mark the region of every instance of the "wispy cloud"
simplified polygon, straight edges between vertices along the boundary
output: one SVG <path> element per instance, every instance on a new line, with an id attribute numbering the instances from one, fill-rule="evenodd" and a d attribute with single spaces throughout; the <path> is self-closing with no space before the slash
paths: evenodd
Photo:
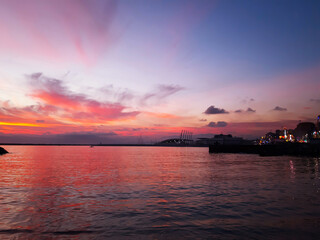
<path id="1" fill-rule="evenodd" d="M 95 99 L 86 94 L 73 91 L 60 79 L 48 77 L 42 73 L 35 73 L 26 76 L 30 86 L 30 91 L 27 96 L 37 103 L 22 107 L 15 106 L 9 101 L 0 102 L 0 116 L 2 123 L 1 131 L 10 132 L 15 127 L 17 134 L 40 134 L 48 131 L 55 134 L 64 132 L 79 131 L 90 131 L 98 127 L 100 131 L 112 130 L 114 127 L 132 123 L 132 129 L 143 129 L 136 123 L 141 121 L 156 124 L 166 124 L 168 127 L 173 121 L 176 124 L 184 121 L 184 117 L 165 112 L 143 110 L 139 111 L 130 110 L 132 105 L 128 106 L 124 104 L 124 98 L 128 99 L 132 97 L 132 101 L 139 101 L 148 94 L 142 96 L 134 95 L 129 89 L 120 90 L 110 86 L 104 90 L 116 96 L 121 95 L 121 97 L 112 98 L 120 101 L 103 101 Z M 147 101 L 157 101 L 161 102 L 168 97 L 183 89 L 184 88 L 176 85 L 160 85 L 157 89 L 152 92 L 152 96 L 149 96 Z"/>
<path id="2" fill-rule="evenodd" d="M 90 122 L 110 121 L 118 119 L 126 119 L 135 117 L 140 112 L 134 111 L 123 111 L 127 108 L 119 103 L 101 102 L 90 98 L 84 94 L 80 94 L 72 92 L 65 86 L 61 80 L 47 77 L 40 73 L 36 73 L 28 76 L 34 87 L 33 91 L 30 95 L 38 100 L 48 108 L 53 107 L 58 108 L 57 114 L 61 117 L 65 117 L 77 122 L 87 121 Z"/>
<path id="3" fill-rule="evenodd" d="M 160 84 L 162 85 L 158 85 L 156 89 L 153 91 L 149 93 L 148 93 L 141 97 L 140 102 L 141 105 L 145 105 L 159 103 L 157 102 L 162 101 L 166 98 L 184 89 L 184 87 L 177 85 L 170 85 Z"/>
<path id="4" fill-rule="evenodd" d="M 126 88 L 118 88 L 113 85 L 114 84 L 110 84 L 106 86 L 105 86 L 98 90 L 98 91 L 104 95 L 108 96 L 108 99 L 112 99 L 117 102 L 124 103 L 122 102 L 127 102 L 133 100 L 137 98 L 136 94 L 132 93 L 134 92 Z"/>
<path id="5" fill-rule="evenodd" d="M 204 4 L 198 4 L 193 1 L 186 1 L 179 10 L 175 12 L 172 16 L 165 20 L 167 24 L 165 32 L 166 37 L 168 42 L 166 51 L 163 51 L 166 56 L 165 60 L 169 63 L 174 59 L 179 51 L 182 44 L 188 37 L 188 36 L 195 28 L 213 9 L 216 2 L 214 1 L 210 1 Z"/>
<path id="6" fill-rule="evenodd" d="M 1 2 L 0 17 L 0 27 L 2 35 L 0 42 L 0 50 L 5 51 L 9 50 L 24 56 L 36 56 L 47 60 L 66 61 L 66 60 L 79 61 L 87 65 L 95 63 L 100 56 L 115 42 L 118 36 L 110 30 L 117 10 L 117 1 L 113 0 L 105 1 L 95 0 L 89 1 L 67 0 L 45 0 L 47 1 L 35 0 L 26 1 L 20 0 L 5 0 Z"/>
<path id="7" fill-rule="evenodd" d="M 112 99 L 117 102 L 122 103 L 127 103 L 132 104 L 134 103 L 139 106 L 146 106 L 155 105 L 163 102 L 169 97 L 180 91 L 184 90 L 185 88 L 181 86 L 177 85 L 170 85 L 162 84 L 158 85 L 152 90 L 145 93 L 140 94 L 131 90 L 127 88 L 119 88 L 111 84 L 99 89 L 100 94 L 101 92 L 109 98 L 107 99 Z"/>

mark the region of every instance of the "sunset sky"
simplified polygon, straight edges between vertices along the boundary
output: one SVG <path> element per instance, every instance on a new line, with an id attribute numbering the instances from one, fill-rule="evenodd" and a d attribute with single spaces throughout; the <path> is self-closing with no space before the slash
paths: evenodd
<path id="1" fill-rule="evenodd" d="M 197 137 L 223 133 L 250 138 L 284 127 L 294 128 L 299 121 L 314 121 L 320 112 L 320 1 L 270 0 L 261 1 L 249 0 L 199 0 L 195 1 L 135 0 L 118 1 L 94 0 L 1 0 L 0 8 L 0 143 L 13 142 L 28 143 L 136 143 L 141 140 L 148 143 L 179 136 L 182 129 L 190 131 Z"/>

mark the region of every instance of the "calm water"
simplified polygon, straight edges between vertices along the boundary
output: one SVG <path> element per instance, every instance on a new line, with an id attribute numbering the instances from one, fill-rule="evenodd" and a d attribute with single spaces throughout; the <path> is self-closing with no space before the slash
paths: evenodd
<path id="1" fill-rule="evenodd" d="M 10 154 L 0 156 L 0 239 L 191 239 L 320 239 L 320 193 L 319 158 L 280 157 L 260 157 L 256 155 L 209 154 L 207 148 L 141 147 L 93 147 L 17 146 L 5 146 Z"/>

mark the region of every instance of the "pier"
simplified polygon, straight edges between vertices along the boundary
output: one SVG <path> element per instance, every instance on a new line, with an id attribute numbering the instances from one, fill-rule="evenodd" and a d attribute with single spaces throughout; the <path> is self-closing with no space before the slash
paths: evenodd
<path id="1" fill-rule="evenodd" d="M 214 144 L 209 146 L 209 153 L 237 153 L 254 154 L 258 154 L 261 156 L 279 156 L 283 155 L 300 156 L 311 156 L 315 157 L 320 156 L 320 144 L 300 143 L 283 143 L 279 144 L 259 145 L 230 145 Z"/>

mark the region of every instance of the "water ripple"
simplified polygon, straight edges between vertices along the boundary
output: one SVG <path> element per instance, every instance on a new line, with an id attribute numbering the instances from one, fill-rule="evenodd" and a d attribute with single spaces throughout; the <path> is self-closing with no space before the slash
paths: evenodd
<path id="1" fill-rule="evenodd" d="M 180 148 L 152 147 L 144 148 L 122 147 L 57 147 L 35 146 L 5 146 L 12 154 L 1 155 L 0 176 L 0 230 L 1 238 L 32 239 L 106 239 L 207 239 L 211 238 L 224 239 L 318 239 L 320 226 L 320 195 L 319 158 L 280 157 L 261 157 L 254 155 L 238 154 L 208 154 L 208 148 Z"/>

